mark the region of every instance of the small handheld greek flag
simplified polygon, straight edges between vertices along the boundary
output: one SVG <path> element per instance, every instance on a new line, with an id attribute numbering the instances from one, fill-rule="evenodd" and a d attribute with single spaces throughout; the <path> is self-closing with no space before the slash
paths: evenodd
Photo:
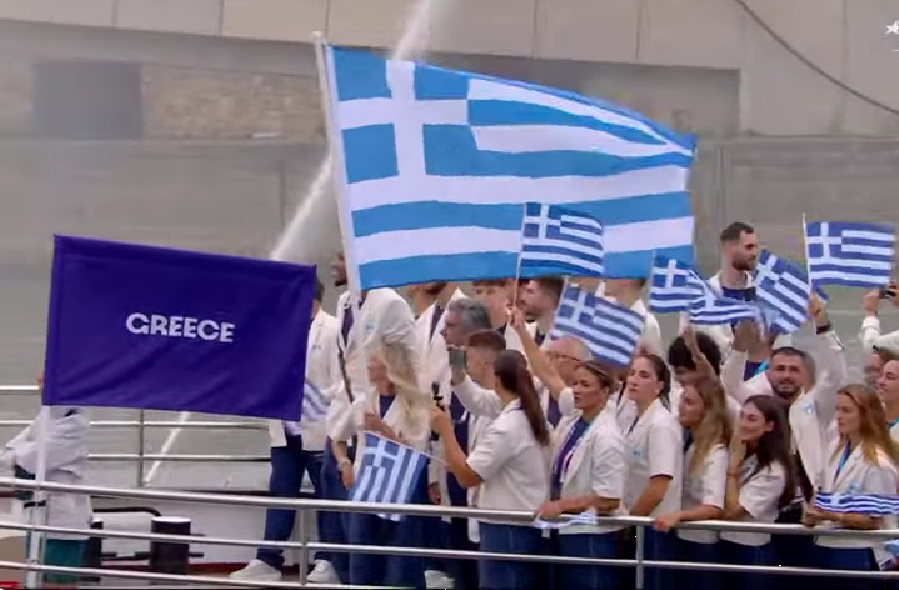
<path id="1" fill-rule="evenodd" d="M 550 520 L 537 517 L 532 523 L 535 528 L 542 530 L 559 530 L 574 525 L 581 525 L 596 526 L 599 522 L 597 515 L 593 512 L 589 511 L 585 511 L 575 515 L 564 515 L 563 518 L 556 520 Z"/>
<path id="2" fill-rule="evenodd" d="M 552 340 L 567 335 L 578 337 L 584 341 L 594 358 L 607 361 L 617 366 L 627 366 L 635 352 L 645 324 L 645 317 L 629 309 L 594 295 L 575 286 L 569 286 L 564 292 L 556 317 L 552 336 Z"/>
<path id="3" fill-rule="evenodd" d="M 326 416 L 330 405 L 330 401 L 326 395 L 307 378 L 305 383 L 302 407 L 302 421 L 317 422 L 323 420 Z"/>
<path id="4" fill-rule="evenodd" d="M 520 257 L 520 277 L 555 276 L 602 276 L 604 270 L 603 225 L 599 220 L 589 215 L 562 206 L 533 203 L 526 203 L 522 234 L 522 245 Z"/>
<path id="5" fill-rule="evenodd" d="M 891 227 L 868 223 L 825 221 L 806 223 L 806 236 L 810 277 L 813 283 L 817 285 L 831 284 L 873 288 L 889 285 L 895 248 L 895 234 Z"/>
<path id="6" fill-rule="evenodd" d="M 815 507 L 827 511 L 844 513 L 848 512 L 882 516 L 899 515 L 899 496 L 875 495 L 853 495 L 823 492 L 818 492 L 815 497 Z"/>
<path id="7" fill-rule="evenodd" d="M 652 270 L 649 305 L 651 311 L 659 313 L 671 313 L 689 310 L 691 303 L 711 291 L 699 274 L 689 265 L 681 261 L 663 256 L 655 256 Z"/>
<path id="8" fill-rule="evenodd" d="M 689 313 L 689 320 L 692 325 L 727 325 L 744 320 L 761 320 L 759 309 L 754 305 L 744 302 L 711 294 L 705 297 L 696 300 L 690 304 Z"/>
<path id="9" fill-rule="evenodd" d="M 410 447 L 398 443 L 371 432 L 365 432 L 365 445 L 360 467 L 354 484 L 349 493 L 350 501 L 401 504 L 409 504 L 416 486 L 428 462 L 427 455 Z M 380 514 L 382 518 L 396 521 L 401 520 L 402 515 L 392 515 Z"/>
<path id="10" fill-rule="evenodd" d="M 800 329 L 808 318 L 809 292 L 809 282 L 806 273 L 797 267 L 763 249 L 759 257 L 755 275 L 756 296 L 759 303 L 777 312 L 777 317 L 773 323 L 774 327 L 788 334 Z"/>

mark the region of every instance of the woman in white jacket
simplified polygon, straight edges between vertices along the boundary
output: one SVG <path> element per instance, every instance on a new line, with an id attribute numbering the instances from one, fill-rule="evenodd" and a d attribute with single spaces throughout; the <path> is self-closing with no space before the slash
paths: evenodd
<path id="1" fill-rule="evenodd" d="M 575 413 L 562 418 L 554 433 L 550 500 L 540 508 L 539 515 L 544 518 L 556 518 L 565 513 L 577 514 L 587 510 L 606 515 L 622 513 L 621 506 L 626 464 L 623 440 L 612 413 L 604 411 L 610 396 L 613 379 L 597 361 L 585 361 L 575 371 L 575 382 L 572 388 Z M 619 526 L 571 525 L 560 530 L 557 541 L 557 553 L 562 556 L 614 559 L 617 555 Z M 618 586 L 618 571 L 616 567 L 565 565 L 555 567 L 555 588 L 581 588 L 585 590 L 612 590 Z"/>
<path id="2" fill-rule="evenodd" d="M 783 401 L 771 395 L 757 395 L 749 398 L 743 405 L 731 444 L 725 500 L 725 518 L 730 520 L 772 523 L 777 519 L 781 508 L 792 501 L 796 490 L 792 459 L 789 453 L 789 431 Z M 771 542 L 771 535 L 767 533 L 725 531 L 720 534 L 722 557 L 728 564 L 774 566 L 776 558 Z M 724 582 L 733 589 L 757 590 L 767 582 L 763 574 L 739 573 L 721 575 Z"/>
<path id="3" fill-rule="evenodd" d="M 683 486 L 681 510 L 657 516 L 655 529 L 665 533 L 681 522 L 720 519 L 724 513 L 726 475 L 728 466 L 728 444 L 731 438 L 732 426 L 724 389 L 714 369 L 699 347 L 695 333 L 688 328 L 684 334 L 684 341 L 696 369 L 696 378 L 685 385 L 679 402 L 678 419 L 684 430 Z M 711 530 L 677 529 L 679 555 L 683 560 L 704 563 L 717 562 L 720 558 L 717 550 L 718 534 Z M 680 570 L 672 573 L 680 585 L 698 590 L 715 590 L 722 582 L 716 572 L 704 570 Z"/>
<path id="4" fill-rule="evenodd" d="M 682 430 L 676 418 L 667 406 L 667 398 L 670 388 L 670 373 L 664 361 L 655 354 L 642 354 L 633 360 L 626 382 L 626 393 L 636 406 L 637 416 L 624 432 L 627 457 L 627 474 L 625 481 L 623 501 L 629 513 L 635 516 L 655 516 L 679 510 L 681 505 L 681 489 L 683 470 L 683 441 Z M 667 560 L 673 557 L 675 550 L 675 537 L 670 533 L 648 530 L 646 534 L 646 560 Z M 666 574 L 658 568 L 650 568 L 646 571 L 645 588 L 651 590 L 665 588 Z"/>
<path id="5" fill-rule="evenodd" d="M 520 352 L 507 350 L 499 354 L 494 365 L 496 380 L 495 392 L 504 406 L 499 415 L 486 429 L 467 457 L 456 439 L 452 419 L 448 413 L 436 405 L 431 408 L 432 427 L 439 434 L 444 445 L 447 468 L 465 488 L 481 486 L 478 507 L 486 509 L 536 512 L 547 498 L 549 480 L 546 462 L 550 435 L 525 358 Z M 480 521 L 481 549 L 486 552 L 511 553 L 522 555 L 533 555 L 541 552 L 543 544 L 541 532 L 528 523 L 493 521 Z M 480 588 L 491 590 L 521 590 L 538 588 L 533 563 L 484 559 L 479 562 Z"/>
<path id="6" fill-rule="evenodd" d="M 896 462 L 896 449 L 888 430 L 882 406 L 876 394 L 870 388 L 860 385 L 851 385 L 840 389 L 836 406 L 836 423 L 839 436 L 833 440 L 828 450 L 829 461 L 821 477 L 822 485 L 818 493 L 854 495 L 882 495 L 895 496 L 899 485 Z M 815 564 L 820 568 L 862 571 L 876 571 L 880 562 L 890 557 L 881 550 L 882 541 L 825 536 L 815 537 Z M 862 512 L 825 510 L 810 506 L 804 513 L 803 523 L 808 526 L 865 530 L 890 529 L 896 528 L 896 517 L 883 517 Z M 815 585 L 822 590 L 840 590 L 847 589 L 866 590 L 881 587 L 881 582 L 850 578 L 822 577 Z"/>
<path id="7" fill-rule="evenodd" d="M 362 429 L 421 451 L 426 452 L 429 436 L 429 398 L 420 391 L 414 375 L 401 373 L 404 364 L 398 360 L 404 352 L 401 348 L 392 344 L 385 344 L 369 360 L 368 378 L 372 386 L 363 415 L 358 418 Z M 378 585 L 421 586 L 424 579 L 424 561 L 415 556 L 383 556 L 357 552 L 350 555 L 350 583 L 356 585 Z M 353 513 L 348 518 L 348 537 L 351 544 L 422 547 L 422 517 L 405 516 L 398 521 L 387 519 L 375 514 Z M 412 503 L 429 503 L 427 488 L 427 468 L 416 483 L 411 498 Z M 359 436 L 359 448 L 356 456 L 357 472 L 364 455 L 364 436 Z M 347 488 L 351 488 L 354 481 L 347 481 Z"/>

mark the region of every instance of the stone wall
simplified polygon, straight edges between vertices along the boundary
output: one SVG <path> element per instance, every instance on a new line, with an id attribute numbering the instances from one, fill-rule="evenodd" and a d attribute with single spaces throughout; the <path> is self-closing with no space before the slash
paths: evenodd
<path id="1" fill-rule="evenodd" d="M 145 132 L 148 138 L 182 139 L 233 139 L 260 136 L 277 136 L 299 141 L 323 141 L 324 128 L 318 79 L 312 78 L 233 71 L 204 70 L 152 65 L 144 65 L 143 70 L 143 87 Z"/>

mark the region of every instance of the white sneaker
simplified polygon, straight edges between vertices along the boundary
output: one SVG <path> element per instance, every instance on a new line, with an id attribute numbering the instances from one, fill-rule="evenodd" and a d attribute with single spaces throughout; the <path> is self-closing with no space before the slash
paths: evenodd
<path id="1" fill-rule="evenodd" d="M 427 590 L 452 590 L 454 587 L 454 579 L 443 572 L 434 570 L 426 570 L 424 574 Z"/>
<path id="2" fill-rule="evenodd" d="M 231 573 L 230 578 L 242 580 L 277 581 L 281 580 L 281 572 L 262 561 L 257 559 L 253 559 L 242 569 Z"/>
<path id="3" fill-rule="evenodd" d="M 315 561 L 315 568 L 307 575 L 307 581 L 313 583 L 335 584 L 339 584 L 340 581 L 336 571 L 332 564 L 326 560 L 320 559 Z"/>

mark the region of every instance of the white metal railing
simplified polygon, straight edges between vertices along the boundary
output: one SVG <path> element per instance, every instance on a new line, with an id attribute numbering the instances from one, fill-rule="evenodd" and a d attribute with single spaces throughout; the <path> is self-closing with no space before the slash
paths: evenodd
<path id="1" fill-rule="evenodd" d="M 644 529 L 653 525 L 653 519 L 646 517 L 601 517 L 601 524 L 637 527 L 635 559 L 598 559 L 415 548 L 322 543 L 307 540 L 306 535 L 309 512 L 321 510 L 341 512 L 369 512 L 425 516 L 469 518 L 527 524 L 534 519 L 533 513 L 422 505 L 400 505 L 291 499 L 266 497 L 82 486 L 0 477 L 0 486 L 51 492 L 55 491 L 134 499 L 289 509 L 297 510 L 301 535 L 298 541 L 278 542 L 92 529 L 77 529 L 0 521 L 0 528 L 118 538 L 198 545 L 219 545 L 249 547 L 267 547 L 300 550 L 300 587 L 307 587 L 305 578 L 310 551 L 355 552 L 383 555 L 403 555 L 457 559 L 475 559 L 520 560 L 524 557 L 533 562 L 580 565 L 600 565 L 636 568 L 636 588 L 642 588 L 645 567 L 804 576 L 834 575 L 839 577 L 899 579 L 899 572 L 828 570 L 779 566 L 748 566 L 714 563 L 675 561 L 648 561 L 644 559 Z M 810 529 L 797 525 L 782 525 L 745 522 L 703 521 L 679 524 L 678 528 L 707 530 L 844 537 L 868 539 L 875 543 L 899 537 L 899 530 L 873 531 L 857 531 L 837 529 Z M 251 582 L 200 576 L 186 576 L 106 569 L 64 568 L 0 561 L 0 566 L 15 569 L 121 578 L 232 586 L 271 587 L 299 587 L 295 584 Z"/>
<path id="2" fill-rule="evenodd" d="M 136 462 L 136 472 L 135 483 L 137 487 L 145 487 L 145 461 L 168 462 L 262 463 L 267 463 L 270 459 L 268 454 L 251 455 L 203 454 L 146 453 L 146 430 L 152 428 L 230 430 L 267 430 L 268 426 L 265 420 L 227 421 L 198 420 L 194 421 L 146 420 L 144 410 L 137 410 L 138 420 L 100 420 L 90 422 L 91 428 L 135 428 L 137 432 L 137 453 L 90 453 L 89 461 L 107 462 L 112 461 Z M 37 395 L 38 387 L 34 385 L 0 385 L 0 396 L 14 396 Z M 23 428 L 30 424 L 31 420 L 0 420 L 0 427 Z"/>

